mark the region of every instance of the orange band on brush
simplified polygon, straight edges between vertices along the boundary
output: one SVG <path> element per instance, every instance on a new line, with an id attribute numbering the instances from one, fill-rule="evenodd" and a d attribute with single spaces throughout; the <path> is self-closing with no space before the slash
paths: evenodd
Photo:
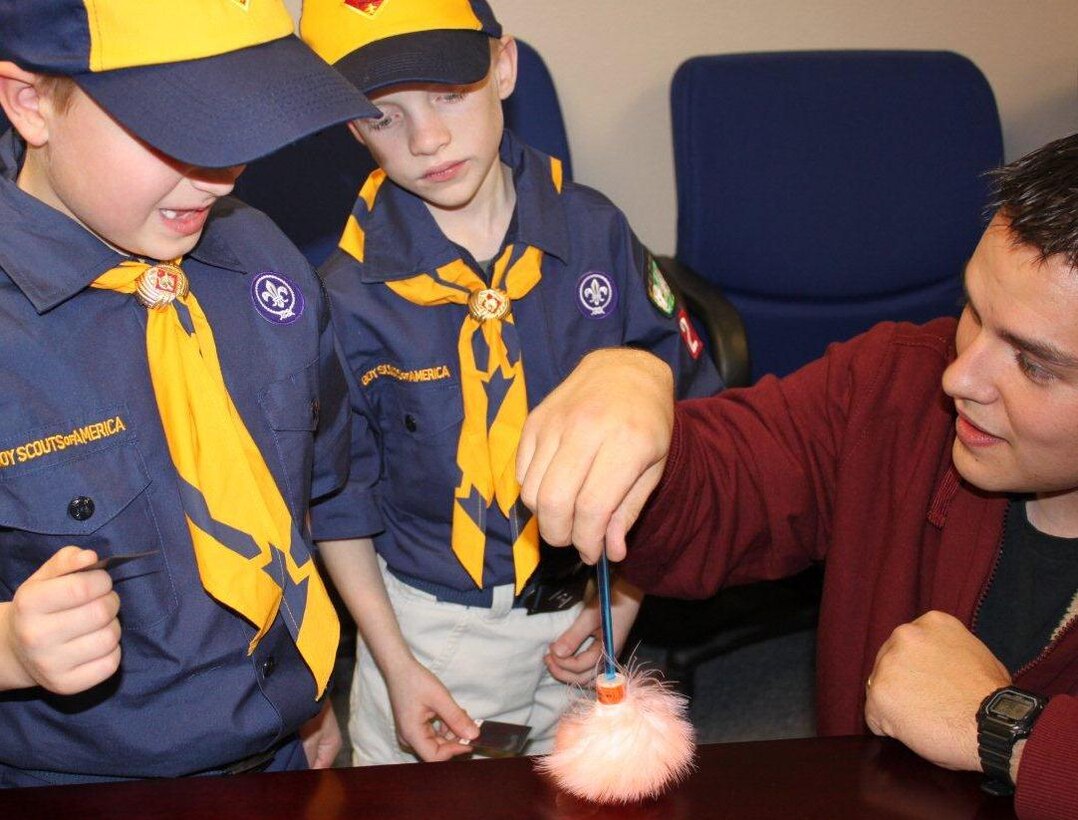
<path id="1" fill-rule="evenodd" d="M 619 703 L 624 700 L 626 691 L 626 681 L 624 676 L 620 674 L 616 674 L 612 680 L 605 677 L 606 676 L 601 674 L 597 677 L 596 684 L 596 688 L 597 698 L 600 703 L 610 705 Z"/>

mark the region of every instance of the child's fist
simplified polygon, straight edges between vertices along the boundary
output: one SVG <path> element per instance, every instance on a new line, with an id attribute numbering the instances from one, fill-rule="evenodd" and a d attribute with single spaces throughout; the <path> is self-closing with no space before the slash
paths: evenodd
<path id="1" fill-rule="evenodd" d="M 98 560 L 93 551 L 70 546 L 58 551 L 18 588 L 11 603 L 0 607 L 0 667 L 7 666 L 7 689 L 39 685 L 57 694 L 73 694 L 86 690 L 110 677 L 119 666 L 120 652 L 119 598 L 113 590 L 111 577 L 102 569 L 79 572 Z"/>

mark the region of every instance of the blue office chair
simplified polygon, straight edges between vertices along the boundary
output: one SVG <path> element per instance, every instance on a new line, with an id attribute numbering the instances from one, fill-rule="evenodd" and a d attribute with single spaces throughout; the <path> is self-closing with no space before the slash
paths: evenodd
<path id="1" fill-rule="evenodd" d="M 362 183 L 375 166 L 368 152 L 353 137 L 342 124 L 302 140 L 250 165 L 237 182 L 236 193 L 242 200 L 269 214 L 316 268 L 324 261 L 335 247 Z M 518 82 L 516 91 L 505 104 L 506 124 L 526 142 L 543 151 L 562 160 L 566 178 L 571 178 L 571 162 L 562 113 L 549 71 L 535 49 L 518 39 Z"/>
<path id="2" fill-rule="evenodd" d="M 984 227 L 987 189 L 984 173 L 1002 162 L 1002 143 L 997 106 L 985 77 L 970 60 L 950 52 L 902 51 L 818 51 L 693 57 L 681 65 L 672 80 L 671 95 L 678 208 L 676 259 L 719 287 L 744 319 L 754 379 L 765 373 L 785 374 L 823 353 L 828 342 L 848 338 L 885 319 L 920 321 L 956 312 L 961 293 L 960 274 Z"/>

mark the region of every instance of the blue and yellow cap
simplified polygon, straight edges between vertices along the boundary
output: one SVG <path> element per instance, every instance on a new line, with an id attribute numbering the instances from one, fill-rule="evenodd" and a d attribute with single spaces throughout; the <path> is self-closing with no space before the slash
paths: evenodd
<path id="1" fill-rule="evenodd" d="M 183 162 L 211 168 L 246 163 L 316 131 L 347 120 L 379 115 L 377 109 L 294 35 L 293 21 L 281 0 L 0 0 L 0 59 L 8 59 L 29 71 L 70 77 L 120 124 L 156 149 Z"/>
<path id="2" fill-rule="evenodd" d="M 490 69 L 490 38 L 502 37 L 502 29 L 486 0 L 303 0 L 299 34 L 320 56 L 335 67 L 365 93 L 401 83 L 428 83 L 467 85 L 481 80 Z"/>

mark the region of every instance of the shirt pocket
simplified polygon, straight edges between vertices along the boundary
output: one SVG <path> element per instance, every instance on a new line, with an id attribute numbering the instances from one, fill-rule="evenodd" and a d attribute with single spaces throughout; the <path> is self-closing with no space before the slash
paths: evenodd
<path id="1" fill-rule="evenodd" d="M 69 545 L 96 550 L 99 558 L 145 552 L 149 554 L 109 569 L 120 604 L 120 621 L 124 630 L 140 631 L 165 619 L 179 604 L 150 499 L 150 476 L 134 442 L 90 453 L 55 465 L 0 479 L 0 574 L 11 593 L 59 549 Z"/>
<path id="2" fill-rule="evenodd" d="M 310 496 L 313 464 L 313 440 L 318 424 L 320 409 L 316 391 L 317 379 L 317 363 L 272 383 L 260 394 L 260 402 L 273 433 L 279 461 L 286 484 L 281 490 L 299 524 L 306 513 Z"/>
<path id="3" fill-rule="evenodd" d="M 388 499 L 394 508 L 418 517 L 441 522 L 451 522 L 454 491 L 462 479 L 456 456 L 463 415 L 463 403 L 458 383 L 447 382 L 396 382 L 385 385 L 387 400 L 381 403 L 379 419 L 384 445 L 384 469 L 388 479 Z"/>

